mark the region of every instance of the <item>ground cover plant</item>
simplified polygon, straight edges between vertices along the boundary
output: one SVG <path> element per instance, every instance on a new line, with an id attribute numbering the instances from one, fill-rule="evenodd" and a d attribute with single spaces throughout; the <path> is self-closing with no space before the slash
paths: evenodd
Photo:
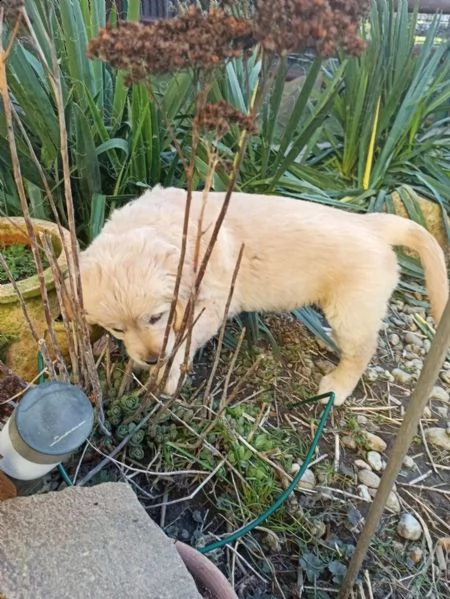
<path id="1" fill-rule="evenodd" d="M 37 271 L 32 252 L 29 246 L 22 244 L 15 244 L 2 248 L 2 252 L 11 273 L 15 281 L 19 281 L 29 277 L 35 275 Z M 7 274 L 0 265 L 0 284 L 9 283 L 9 278 Z M 49 265 L 44 255 L 43 258 L 43 267 L 45 268 L 49 266 Z"/>
<path id="2" fill-rule="evenodd" d="M 357 28 L 365 3 L 328 2 L 325 19 L 321 0 L 279 3 L 280 19 L 275 23 L 273 3 L 256 2 L 257 20 L 251 31 L 245 17 L 252 8 L 226 4 L 207 13 L 184 7 L 178 20 L 143 27 L 134 22 L 140 3 L 129 0 L 127 22 L 115 29 L 116 13 L 111 14 L 112 29 L 102 29 L 107 17 L 102 3 L 82 1 L 51 3 L 26 2 L 21 22 L 31 36 L 20 35 L 3 64 L 11 102 L 11 120 L 1 113 L 2 212 L 60 219 L 84 245 L 98 233 L 109 210 L 155 182 L 196 188 L 275 192 L 361 211 L 394 209 L 391 192 L 397 188 L 412 217 L 422 219 L 415 197 L 420 192 L 436 201 L 445 216 L 446 146 L 447 44 L 433 50 L 433 28 L 417 56 L 409 56 L 415 17 L 408 16 L 405 1 L 395 13 L 390 2 L 375 1 L 367 27 Z M 325 325 L 312 310 L 298 315 L 319 338 L 313 338 L 294 317 L 243 315 L 203 350 L 187 385 L 170 399 L 160 397 L 152 379 L 135 375 L 119 344 L 104 336 L 89 357 L 87 330 L 81 330 L 78 355 L 88 356 L 84 381 L 98 407 L 99 423 L 82 452 L 66 465 L 72 482 L 83 485 L 109 480 L 128 480 L 148 510 L 170 534 L 202 548 L 252 520 L 273 504 L 296 474 L 317 429 L 321 409 L 299 403 L 314 393 L 317 379 L 334 361 Z M 361 481 L 361 472 L 379 473 L 370 460 L 385 460 L 385 444 L 395 436 L 407 398 L 432 334 L 418 280 L 410 278 L 404 295 L 393 302 L 377 357 L 362 381 L 353 405 L 329 421 L 301 487 L 267 520 L 226 549 L 208 553 L 228 574 L 241 597 L 333 597 L 338 590 L 374 489 Z M 435 554 L 448 533 L 446 475 L 449 466 L 446 451 L 428 446 L 422 430 L 395 493 L 399 507 L 420 519 L 422 535 L 416 542 L 396 536 L 399 513 L 394 499 L 355 590 L 362 597 L 415 597 L 425 593 L 446 597 L 446 580 Z M 291 50 L 312 51 L 312 60 L 286 120 L 281 119 L 288 55 Z M 448 363 L 423 426 L 443 425 L 448 398 Z M 300 48 L 292 44 L 292 18 L 295 10 L 309 11 L 310 29 L 301 29 Z M 13 19 L 4 29 L 4 48 L 16 33 Z M 12 121 L 17 142 L 16 156 L 5 133 Z M 374 99 L 369 74 L 376 67 L 379 95 Z M 412 259 L 404 259 L 411 275 L 421 274 Z M 188 45 L 189 55 L 180 54 L 180 35 Z M 18 164 L 25 194 L 16 188 Z M 75 269 L 73 273 L 74 298 L 80 298 Z M 73 307 L 82 328 L 83 315 L 76 302 Z M 47 484 L 57 487 L 61 482 L 53 476 Z M 36 105 L 46 120 L 36 119 Z M 359 36 L 368 37 L 366 50 Z"/>

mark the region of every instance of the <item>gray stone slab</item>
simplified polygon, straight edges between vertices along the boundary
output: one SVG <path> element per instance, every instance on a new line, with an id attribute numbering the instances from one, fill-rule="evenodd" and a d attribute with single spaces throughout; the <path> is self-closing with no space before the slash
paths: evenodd
<path id="1" fill-rule="evenodd" d="M 0 502 L 0 592 L 8 599 L 198 599 L 200 596 L 173 543 L 149 517 L 129 486 L 123 483 L 106 483 L 93 487 L 73 487 L 60 492 L 16 498 Z"/>

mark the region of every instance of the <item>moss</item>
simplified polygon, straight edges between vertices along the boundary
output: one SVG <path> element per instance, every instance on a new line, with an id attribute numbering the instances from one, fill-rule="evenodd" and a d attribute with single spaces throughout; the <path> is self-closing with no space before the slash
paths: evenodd
<path id="1" fill-rule="evenodd" d="M 18 337 L 11 335 L 4 335 L 0 334 L 0 360 L 4 362 L 6 362 L 7 354 L 8 347 L 13 343 L 17 341 Z"/>
<path id="2" fill-rule="evenodd" d="M 1 248 L 2 254 L 15 281 L 19 281 L 30 277 L 36 274 L 36 266 L 31 248 L 30 246 L 23 244 L 14 244 Z M 6 284 L 10 282 L 8 275 L 0 264 L 0 284 Z M 48 268 L 49 264 L 44 254 L 41 254 L 41 258 L 44 268 Z"/>

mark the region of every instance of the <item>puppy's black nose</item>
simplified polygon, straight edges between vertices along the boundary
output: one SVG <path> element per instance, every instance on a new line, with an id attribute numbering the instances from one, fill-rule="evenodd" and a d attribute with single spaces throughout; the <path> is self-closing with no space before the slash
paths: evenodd
<path id="1" fill-rule="evenodd" d="M 144 360 L 146 364 L 151 365 L 156 365 L 158 361 L 158 356 L 149 356 Z"/>

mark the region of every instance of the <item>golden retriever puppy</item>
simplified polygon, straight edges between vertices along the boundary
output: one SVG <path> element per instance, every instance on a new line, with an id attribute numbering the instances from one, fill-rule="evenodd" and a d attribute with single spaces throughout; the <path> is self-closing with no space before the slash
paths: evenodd
<path id="1" fill-rule="evenodd" d="M 435 238 L 419 225 L 405 218 L 387 214 L 357 214 L 300 200 L 234 192 L 196 299 L 189 356 L 216 334 L 223 322 L 230 286 L 241 246 L 244 250 L 228 314 L 229 318 L 243 311 L 288 311 L 313 303 L 321 306 L 333 330 L 334 337 L 341 351 L 340 364 L 322 379 L 318 393 L 335 391 L 335 405 L 341 405 L 354 389 L 376 349 L 378 332 L 387 309 L 388 301 L 398 281 L 399 269 L 392 246 L 406 246 L 418 252 L 424 268 L 434 321 L 439 322 L 448 296 L 448 283 L 444 255 Z M 158 186 L 124 207 L 115 211 L 99 235 L 81 255 L 81 275 L 86 314 L 89 324 L 99 324 L 123 341 L 130 357 L 138 364 L 147 368 L 174 355 L 166 392 L 171 393 L 177 387 L 186 347 L 174 348 L 175 336 L 191 293 L 195 276 L 195 248 L 201 213 L 200 256 L 204 254 L 224 198 L 224 193 L 210 192 L 204 205 L 201 191 L 193 194 L 187 245 L 176 311 L 163 357 L 161 353 L 179 263 L 186 198 L 186 190 Z"/>

